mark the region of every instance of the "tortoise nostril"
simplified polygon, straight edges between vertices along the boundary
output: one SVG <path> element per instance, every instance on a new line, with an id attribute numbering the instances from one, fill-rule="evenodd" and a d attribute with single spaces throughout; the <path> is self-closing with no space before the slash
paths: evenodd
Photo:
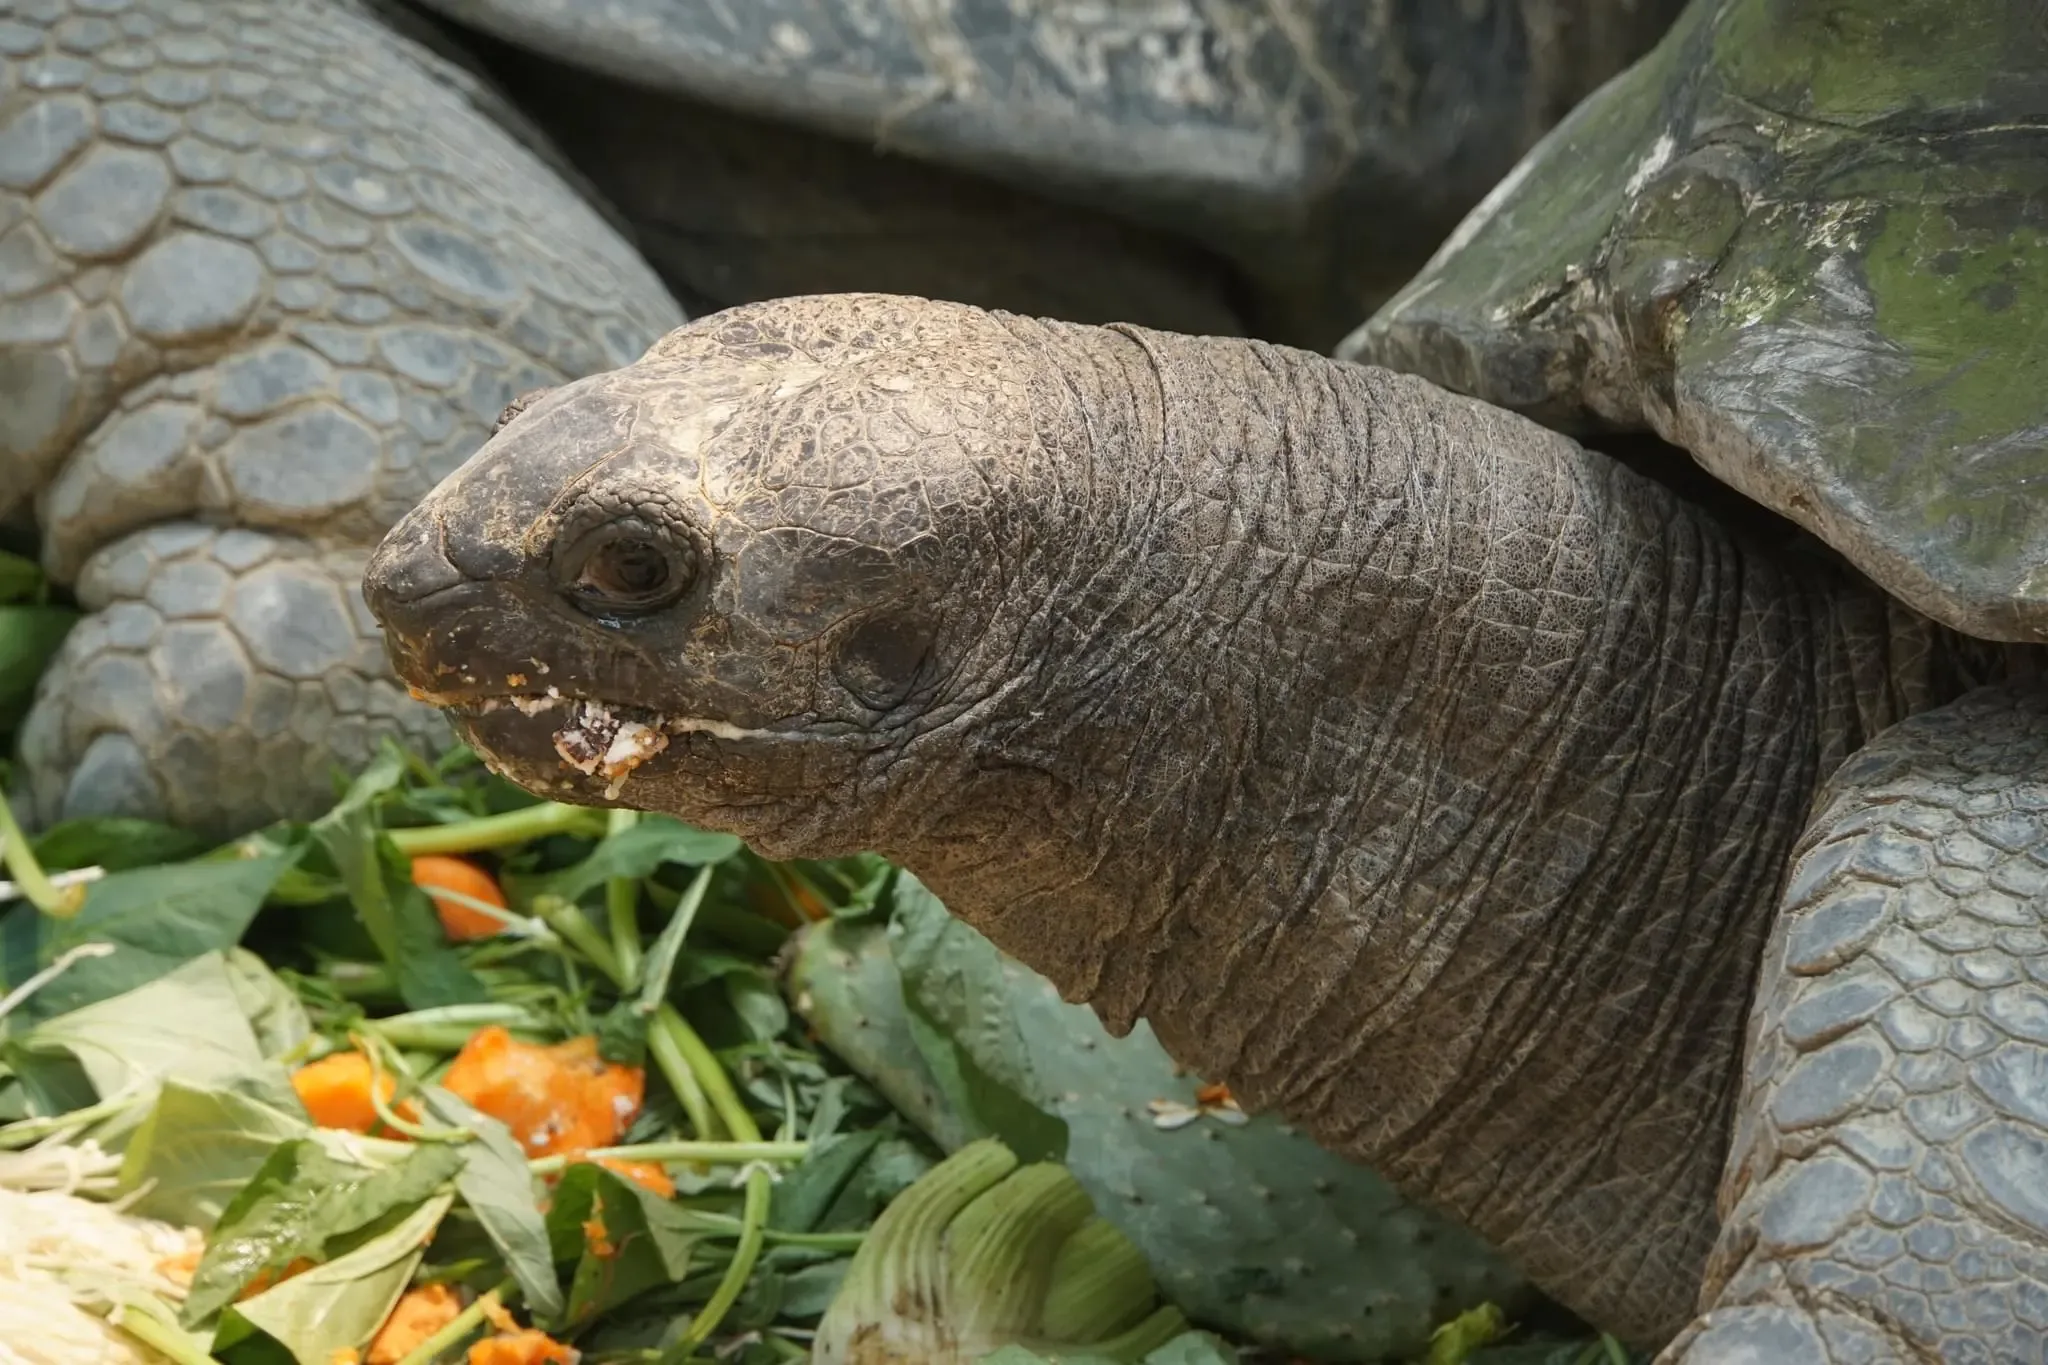
<path id="1" fill-rule="evenodd" d="M 363 582 L 364 598 L 374 617 L 388 630 L 399 624 L 407 607 L 466 582 L 465 576 L 452 564 L 442 550 L 438 518 L 407 517 L 384 538 L 367 562 Z"/>

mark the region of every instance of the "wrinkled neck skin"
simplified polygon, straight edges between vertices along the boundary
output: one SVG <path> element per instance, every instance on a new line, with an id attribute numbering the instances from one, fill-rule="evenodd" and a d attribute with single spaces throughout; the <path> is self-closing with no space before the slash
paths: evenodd
<path id="1" fill-rule="evenodd" d="M 1875 591 L 1824 569 L 1775 565 L 1660 487 L 1529 423 L 1390 374 L 1260 345 L 1127 332 L 1108 347 L 1045 324 L 1011 322 L 1059 376 L 1040 393 L 1053 430 L 1087 430 L 1089 441 L 1061 453 L 1039 497 L 1052 510 L 993 630 L 1007 688 L 961 730 L 967 758 L 895 810 L 884 844 L 962 916 L 1122 1033 L 1144 1017 L 1176 1059 L 1480 1230 L 1553 1294 L 1604 1327 L 1641 1343 L 1664 1339 L 1689 1317 L 1709 1240 L 1753 973 L 1782 868 L 1818 781 L 1868 734 L 1999 669 L 1998 657 L 1896 611 Z"/>

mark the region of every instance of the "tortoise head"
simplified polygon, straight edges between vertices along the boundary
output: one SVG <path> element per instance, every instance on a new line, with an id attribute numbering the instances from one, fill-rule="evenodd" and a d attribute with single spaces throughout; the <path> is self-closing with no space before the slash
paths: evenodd
<path id="1" fill-rule="evenodd" d="M 1017 496 L 1042 465 L 1023 350 L 1003 319 L 969 308 L 873 295 L 778 300 L 717 314 L 672 332 L 633 365 L 564 385 L 514 405 L 493 437 L 392 530 L 369 562 L 364 589 L 398 675 L 422 698 L 446 709 L 465 739 L 515 783 L 565 800 L 663 810 L 747 837 L 769 854 L 819 856 L 878 846 L 874 822 L 939 774 L 947 732 L 1006 675 L 989 634 L 1018 564 L 1004 552 L 1032 541 L 1014 523 L 1044 500 Z"/>

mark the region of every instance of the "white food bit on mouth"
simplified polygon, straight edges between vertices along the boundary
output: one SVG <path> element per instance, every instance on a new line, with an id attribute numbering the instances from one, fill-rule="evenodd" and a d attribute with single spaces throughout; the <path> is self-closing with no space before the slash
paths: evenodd
<path id="1" fill-rule="evenodd" d="M 760 729 L 741 728 L 720 720 L 697 718 L 662 718 L 661 725 L 670 734 L 704 733 L 720 739 L 734 740 L 769 736 L 772 732 Z"/>
<path id="2" fill-rule="evenodd" d="M 606 799 L 617 799 L 626 778 L 637 767 L 667 748 L 668 736 L 663 732 L 636 721 L 628 721 L 623 723 L 607 748 L 600 764 L 601 769 L 610 780 L 606 790 Z"/>
<path id="3" fill-rule="evenodd" d="M 569 724 L 553 735 L 555 749 L 567 765 L 588 775 L 601 775 L 607 780 L 606 799 L 616 799 L 632 771 L 667 748 L 668 736 L 662 729 L 615 715 L 603 702 L 576 702 Z"/>
<path id="4" fill-rule="evenodd" d="M 734 740 L 767 736 L 774 732 L 739 727 L 726 722 L 703 718 L 652 716 L 645 722 L 617 715 L 603 702 L 573 701 L 569 722 L 553 735 L 554 747 L 564 763 L 582 773 L 607 778 L 606 799 L 616 799 L 631 772 L 666 749 L 670 736 L 699 733 L 721 739 Z M 551 687 L 546 697 L 514 697 L 513 704 L 525 715 L 533 715 L 564 699 Z"/>

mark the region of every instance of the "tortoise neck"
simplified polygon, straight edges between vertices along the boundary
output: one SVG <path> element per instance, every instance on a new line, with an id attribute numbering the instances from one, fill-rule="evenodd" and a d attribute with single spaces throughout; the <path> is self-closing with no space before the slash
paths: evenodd
<path id="1" fill-rule="evenodd" d="M 1709 1241 L 1752 977 L 1784 864 L 1818 780 L 1882 705 L 1858 683 L 1844 624 L 1884 610 L 1874 589 L 1770 562 L 1665 489 L 1530 423 L 1403 377 L 1254 343 L 1076 331 L 1049 333 L 1076 428 L 1093 434 L 1062 478 L 1089 493 L 1078 529 L 1041 538 L 1060 558 L 1040 573 L 1047 596 L 1013 644 L 1030 677 L 1017 702 L 980 730 L 951 843 L 896 850 L 961 915 L 1122 1032 L 1143 1016 L 1177 1059 L 1489 1235 L 1565 1303 L 1643 1340 L 1686 1318 Z"/>

